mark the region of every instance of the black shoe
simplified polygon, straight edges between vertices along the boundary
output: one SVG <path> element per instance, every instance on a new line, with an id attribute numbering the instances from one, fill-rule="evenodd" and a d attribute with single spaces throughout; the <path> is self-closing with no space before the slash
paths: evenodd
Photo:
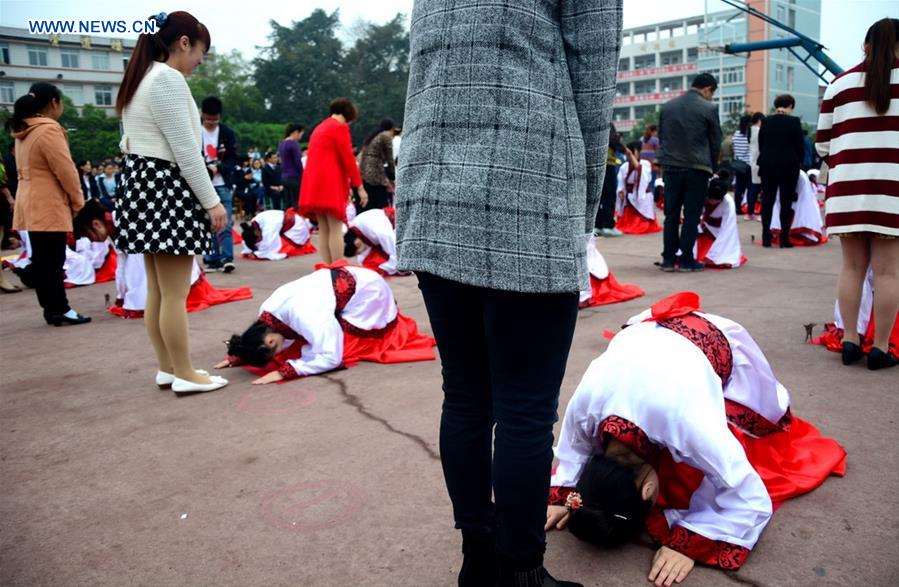
<path id="1" fill-rule="evenodd" d="M 664 272 L 672 272 L 676 271 L 675 264 L 670 261 L 664 260 L 657 266 Z"/>
<path id="2" fill-rule="evenodd" d="M 764 242 L 763 240 L 762 246 L 765 248 L 771 248 L 772 246 L 771 242 Z"/>
<path id="3" fill-rule="evenodd" d="M 580 583 L 557 580 L 550 575 L 543 566 L 531 570 L 511 572 L 505 573 L 501 570 L 499 579 L 497 583 L 497 587 L 585 587 Z"/>
<path id="4" fill-rule="evenodd" d="M 859 345 L 848 341 L 842 341 L 842 361 L 844 365 L 850 365 L 863 358 L 864 354 Z"/>
<path id="5" fill-rule="evenodd" d="M 44 317 L 48 325 L 52 325 L 58 327 L 64 325 L 77 325 L 91 322 L 91 318 L 76 313 L 76 318 L 71 318 L 62 314 L 50 315 Z"/>
<path id="6" fill-rule="evenodd" d="M 894 367 L 899 364 L 899 359 L 884 351 L 874 346 L 868 355 L 867 366 L 869 370 L 876 370 Z"/>
<path id="7" fill-rule="evenodd" d="M 706 267 L 703 263 L 694 260 L 682 263 L 681 263 L 678 269 L 679 272 L 695 272 L 704 271 Z"/>
<path id="8" fill-rule="evenodd" d="M 458 587 L 495 587 L 499 572 L 494 535 L 490 533 L 463 532 L 463 561 L 458 578 Z"/>
<path id="9" fill-rule="evenodd" d="M 209 273 L 218 272 L 224 272 L 225 270 L 223 265 L 217 264 L 205 264 L 205 272 Z"/>
<path id="10" fill-rule="evenodd" d="M 236 266 L 233 261 L 226 261 L 222 267 L 222 271 L 227 274 L 233 272 L 236 268 Z"/>

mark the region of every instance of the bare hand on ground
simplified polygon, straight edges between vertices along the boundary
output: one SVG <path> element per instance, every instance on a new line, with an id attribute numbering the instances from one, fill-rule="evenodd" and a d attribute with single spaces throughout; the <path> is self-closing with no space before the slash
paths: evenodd
<path id="1" fill-rule="evenodd" d="M 663 546 L 655 554 L 650 572 L 648 576 L 648 580 L 654 583 L 655 587 L 670 587 L 674 583 L 681 583 L 693 569 L 694 561 L 685 555 L 671 549 L 667 547 Z"/>
<path id="2" fill-rule="evenodd" d="M 554 528 L 560 530 L 564 530 L 567 526 L 570 519 L 570 512 L 567 507 L 562 506 L 550 505 L 547 509 L 547 520 L 545 526 L 545 530 L 547 531 Z"/>

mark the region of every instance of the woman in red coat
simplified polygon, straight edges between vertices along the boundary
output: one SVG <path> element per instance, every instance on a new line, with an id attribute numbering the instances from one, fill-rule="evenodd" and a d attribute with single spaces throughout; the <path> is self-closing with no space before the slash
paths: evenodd
<path id="1" fill-rule="evenodd" d="M 346 222 L 346 209 L 349 199 L 350 188 L 357 189 L 363 206 L 367 204 L 367 198 L 353 151 L 349 126 L 358 116 L 357 109 L 349 99 L 337 98 L 331 102 L 329 109 L 330 117 L 321 122 L 311 134 L 308 146 L 308 157 L 301 186 L 298 212 L 305 216 L 316 214 L 320 231 L 320 249 L 324 263 L 329 264 L 341 258 L 343 249 L 342 224 Z"/>

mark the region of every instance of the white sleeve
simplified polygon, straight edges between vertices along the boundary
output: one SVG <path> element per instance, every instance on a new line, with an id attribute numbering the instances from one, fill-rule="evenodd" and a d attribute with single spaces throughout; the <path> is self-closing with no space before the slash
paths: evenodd
<path id="1" fill-rule="evenodd" d="M 316 323 L 314 329 L 301 333 L 308 343 L 302 347 L 302 353 L 299 359 L 288 360 L 287 362 L 299 376 L 320 374 L 335 369 L 343 363 L 343 331 L 335 318 L 331 316 L 328 320 Z"/>
<path id="2" fill-rule="evenodd" d="M 182 176 L 186 181 L 194 195 L 205 209 L 210 209 L 219 204 L 220 200 L 213 186 L 201 153 L 202 148 L 192 130 L 192 116 L 199 116 L 196 107 L 186 108 L 186 104 L 194 104 L 186 81 L 181 74 L 173 70 L 160 72 L 153 81 L 150 91 L 150 107 L 154 121 L 166 139 Z"/>
<path id="3" fill-rule="evenodd" d="M 593 455 L 595 451 L 593 440 L 586 431 L 587 423 L 582 416 L 582 410 L 578 408 L 579 402 L 578 394 L 576 392 L 566 409 L 558 444 L 554 449 L 555 454 L 559 463 L 552 477 L 551 486 L 556 487 L 575 487 L 586 464 Z"/>
<path id="4" fill-rule="evenodd" d="M 617 180 L 616 193 L 625 192 L 626 190 L 626 181 L 627 173 L 629 169 L 629 163 L 625 162 L 619 166 L 617 174 Z"/>

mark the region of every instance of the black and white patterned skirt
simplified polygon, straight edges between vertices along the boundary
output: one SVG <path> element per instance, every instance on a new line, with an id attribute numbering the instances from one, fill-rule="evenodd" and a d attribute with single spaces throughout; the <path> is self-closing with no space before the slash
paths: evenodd
<path id="1" fill-rule="evenodd" d="M 177 164 L 161 159 L 130 154 L 126 158 L 122 174 L 123 194 L 117 205 L 116 223 L 117 229 L 116 246 L 121 251 L 134 254 L 163 253 L 182 255 L 204 255 L 211 251 L 211 239 L 208 216 L 181 175 Z"/>

